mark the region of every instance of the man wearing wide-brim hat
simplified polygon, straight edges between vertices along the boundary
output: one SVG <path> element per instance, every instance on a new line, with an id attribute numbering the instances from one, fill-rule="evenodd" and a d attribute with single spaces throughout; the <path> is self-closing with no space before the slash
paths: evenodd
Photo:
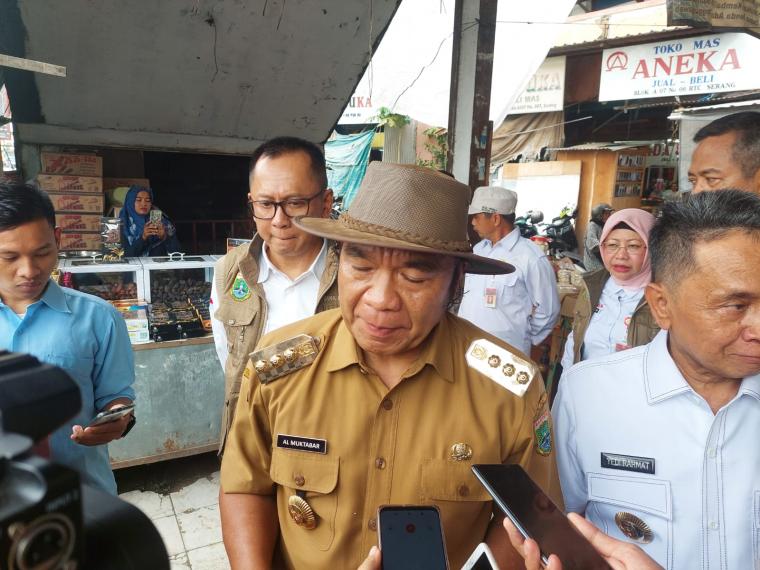
<path id="1" fill-rule="evenodd" d="M 470 470 L 475 463 L 520 463 L 541 486 L 560 502 L 549 412 L 542 379 L 534 363 L 512 353 L 503 342 L 447 311 L 460 293 L 464 272 L 499 274 L 514 271 L 511 265 L 472 254 L 466 235 L 469 188 L 447 176 L 425 168 L 374 162 L 370 166 L 352 207 L 337 221 L 303 217 L 295 221 L 300 229 L 342 243 L 338 274 L 340 307 L 265 335 L 244 371 L 241 395 L 222 464 L 222 494 L 220 500 L 224 542 L 234 570 L 272 566 L 291 568 L 356 568 L 377 541 L 377 507 L 386 504 L 435 504 L 440 510 L 451 568 L 459 568 L 479 542 L 486 540 L 507 569 L 513 553 L 497 520 L 492 520 L 493 504 Z"/>

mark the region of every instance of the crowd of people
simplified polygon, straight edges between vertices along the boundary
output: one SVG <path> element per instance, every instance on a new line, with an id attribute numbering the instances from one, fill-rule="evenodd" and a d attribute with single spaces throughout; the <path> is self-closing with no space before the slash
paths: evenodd
<path id="1" fill-rule="evenodd" d="M 469 188 L 441 172 L 410 165 L 371 162 L 356 198 L 338 220 L 329 219 L 332 201 L 321 150 L 309 142 L 284 136 L 264 143 L 251 159 L 249 204 L 258 230 L 251 243 L 232 250 L 215 266 L 211 303 L 215 342 L 225 377 L 220 506 L 225 547 L 233 570 L 273 567 L 380 569 L 376 509 L 381 504 L 435 504 L 440 511 L 451 568 L 459 568 L 480 541 L 488 544 L 502 569 L 541 567 L 539 548 L 503 518 L 469 468 L 476 463 L 518 463 L 540 485 L 613 568 L 636 570 L 662 568 L 748 568 L 760 565 L 760 458 L 752 439 L 760 425 L 760 134 L 760 114 L 747 111 L 716 120 L 699 131 L 689 176 L 695 187 L 687 199 L 667 203 L 657 219 L 640 210 L 596 207 L 587 254 L 599 256 L 600 267 L 585 273 L 555 401 L 551 403 L 530 350 L 549 336 L 558 318 L 559 300 L 552 268 L 544 255 L 513 226 L 518 195 L 500 187 Z M 135 416 L 102 426 L 86 427 L 94 413 L 132 403 L 133 360 L 123 321 L 109 304 L 51 282 L 59 236 L 49 199 L 33 187 L 0 185 L 0 340 L 4 349 L 29 352 L 70 372 L 85 395 L 82 413 L 40 445 L 40 451 L 79 470 L 87 483 L 115 492 L 105 444 L 128 433 Z M 152 194 L 136 188 L 125 229 L 136 240 L 163 236 L 146 234 Z M 473 250 L 467 237 L 470 224 L 482 240 Z M 562 561 L 552 555 L 547 568 L 562 568 Z"/>

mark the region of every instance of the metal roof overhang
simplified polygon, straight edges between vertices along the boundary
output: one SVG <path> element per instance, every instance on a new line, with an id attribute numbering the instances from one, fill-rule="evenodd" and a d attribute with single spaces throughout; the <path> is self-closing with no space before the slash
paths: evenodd
<path id="1" fill-rule="evenodd" d="M 595 41 L 576 44 L 568 44 L 551 48 L 547 57 L 563 55 L 576 55 L 597 53 L 609 48 L 630 46 L 688 37 L 731 31 L 747 31 L 745 30 L 729 30 L 725 29 L 715 30 L 707 28 L 678 28 L 655 32 L 650 32 L 643 34 L 634 34 L 613 38 L 602 39 Z"/>
<path id="2" fill-rule="evenodd" d="M 165 0 L 150 2 L 71 0 L 60 2 L 10 0 L 0 3 L 0 53 L 62 65 L 68 70 L 65 78 L 0 67 L 0 80 L 6 83 L 19 138 L 24 143 L 108 146 L 233 154 L 248 154 L 267 138 L 282 135 L 299 136 L 319 143 L 326 139 L 342 112 L 401 0 L 374 0 L 350 3 L 343 0 L 268 0 L 249 2 L 242 0 Z"/>

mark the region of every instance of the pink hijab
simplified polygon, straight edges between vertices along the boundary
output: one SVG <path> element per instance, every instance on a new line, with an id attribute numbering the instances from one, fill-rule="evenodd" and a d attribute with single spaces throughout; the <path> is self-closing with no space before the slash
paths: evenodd
<path id="1" fill-rule="evenodd" d="M 599 242 L 602 244 L 615 227 L 622 222 L 628 225 L 631 229 L 637 233 L 647 246 L 647 249 L 642 267 L 638 273 L 625 280 L 620 280 L 611 276 L 613 281 L 627 290 L 634 290 L 644 288 L 651 280 L 651 267 L 648 247 L 649 241 L 649 234 L 655 222 L 655 217 L 649 213 L 637 208 L 629 208 L 618 211 L 611 215 L 604 225 Z"/>

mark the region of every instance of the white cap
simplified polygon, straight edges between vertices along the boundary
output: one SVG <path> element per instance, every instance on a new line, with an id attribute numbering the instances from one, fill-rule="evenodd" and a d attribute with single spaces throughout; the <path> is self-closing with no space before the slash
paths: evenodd
<path id="1" fill-rule="evenodd" d="M 468 210 L 468 215 L 472 215 L 480 213 L 497 213 L 506 215 L 515 213 L 518 197 L 516 192 L 499 186 L 484 186 L 476 189 L 471 203 Z"/>

